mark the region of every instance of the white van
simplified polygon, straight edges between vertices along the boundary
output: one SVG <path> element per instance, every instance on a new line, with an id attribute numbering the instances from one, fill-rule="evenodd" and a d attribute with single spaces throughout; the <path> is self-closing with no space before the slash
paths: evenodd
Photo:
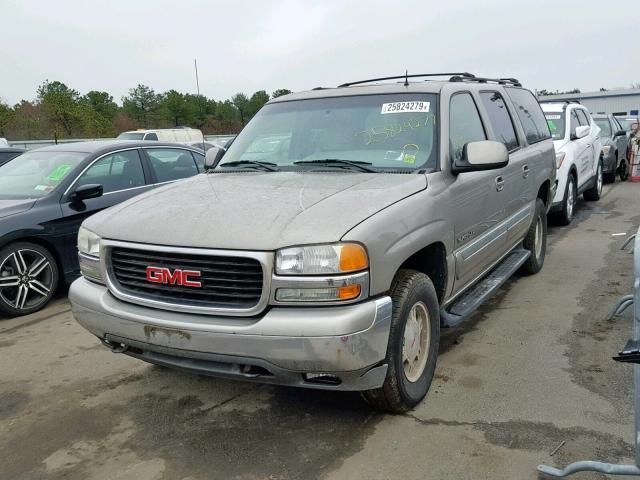
<path id="1" fill-rule="evenodd" d="M 202 132 L 198 129 L 183 127 L 185 128 L 163 129 L 142 129 L 131 131 L 122 132 L 117 138 L 123 140 L 156 140 L 170 142 L 188 143 L 197 142 L 203 142 L 204 138 Z"/>

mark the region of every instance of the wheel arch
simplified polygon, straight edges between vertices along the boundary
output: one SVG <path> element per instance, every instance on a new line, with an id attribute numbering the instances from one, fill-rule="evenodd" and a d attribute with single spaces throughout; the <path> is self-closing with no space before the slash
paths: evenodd
<path id="1" fill-rule="evenodd" d="M 443 242 L 434 242 L 414 253 L 401 264 L 398 270 L 407 269 L 411 269 L 419 271 L 427 275 L 431 280 L 434 286 L 439 302 L 442 303 L 446 295 L 448 278 L 447 257 L 446 248 Z"/>

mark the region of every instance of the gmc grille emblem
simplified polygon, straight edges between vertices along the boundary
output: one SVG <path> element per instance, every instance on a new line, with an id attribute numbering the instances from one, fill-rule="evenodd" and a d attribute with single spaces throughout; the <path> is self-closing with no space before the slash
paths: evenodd
<path id="1" fill-rule="evenodd" d="M 146 276 L 147 280 L 153 283 L 158 283 L 172 285 L 176 285 L 188 287 L 202 287 L 201 281 L 191 280 L 190 277 L 200 277 L 202 272 L 198 271 L 176 269 L 172 272 L 169 268 L 161 267 L 147 266 L 146 271 Z"/>

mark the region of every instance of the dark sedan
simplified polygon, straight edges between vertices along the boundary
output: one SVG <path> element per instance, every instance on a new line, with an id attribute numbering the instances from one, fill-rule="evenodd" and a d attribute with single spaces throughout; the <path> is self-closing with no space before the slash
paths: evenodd
<path id="1" fill-rule="evenodd" d="M 0 314 L 21 315 L 37 311 L 47 304 L 60 282 L 69 283 L 79 275 L 76 240 L 80 223 L 92 214 L 163 184 L 192 176 L 200 172 L 204 159 L 201 151 L 183 145 L 155 142 L 117 141 L 86 142 L 52 146 L 27 152 L 0 167 Z"/>
<path id="2" fill-rule="evenodd" d="M 16 148 L 8 147 L 0 147 L 0 166 L 4 164 L 25 152 L 25 150 Z"/>

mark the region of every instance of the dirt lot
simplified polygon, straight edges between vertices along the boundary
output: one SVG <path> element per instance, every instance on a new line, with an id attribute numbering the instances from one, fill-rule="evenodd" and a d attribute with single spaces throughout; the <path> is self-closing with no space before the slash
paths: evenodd
<path id="1" fill-rule="evenodd" d="M 187 375 L 110 353 L 74 321 L 64 294 L 43 312 L 17 319 L 0 319 L 0 479 L 290 479 L 533 479 L 539 462 L 560 466 L 575 460 L 633 461 L 633 413 L 631 407 L 631 368 L 609 360 L 631 334 L 631 312 L 610 323 L 603 318 L 616 299 L 632 289 L 632 256 L 618 251 L 624 237 L 611 234 L 635 231 L 640 221 L 640 184 L 606 185 L 604 197 L 597 203 L 581 203 L 573 226 L 550 228 L 550 241 L 545 268 L 537 276 L 515 278 L 463 327 L 445 332 L 435 382 L 425 402 L 407 415 L 389 416 L 372 413 L 357 395 L 264 386 Z M 605 478 L 594 474 L 579 474 L 576 479 Z"/>

